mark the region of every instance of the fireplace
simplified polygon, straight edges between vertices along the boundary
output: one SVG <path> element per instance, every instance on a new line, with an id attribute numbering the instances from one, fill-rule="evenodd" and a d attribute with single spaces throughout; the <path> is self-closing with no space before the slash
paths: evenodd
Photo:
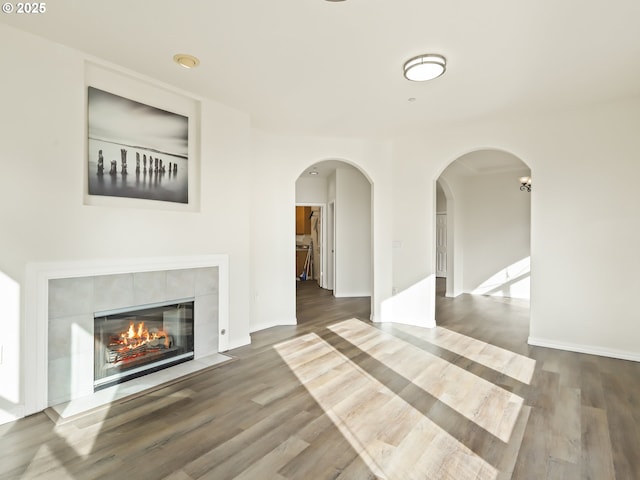
<path id="1" fill-rule="evenodd" d="M 194 299 L 190 298 L 135 307 L 98 312 L 94 313 L 94 380 L 93 387 L 95 391 L 190 360 L 194 359 Z"/>
<path id="2" fill-rule="evenodd" d="M 34 346 L 29 346 L 25 358 L 25 376 L 30 379 L 25 390 L 29 414 L 50 408 L 63 419 L 192 374 L 229 359 L 219 353 L 229 349 L 228 332 L 229 326 L 228 259 L 227 255 L 199 255 L 180 257 L 126 258 L 31 264 L 27 267 L 26 295 L 28 307 L 25 314 L 27 329 L 36 332 Z M 121 313 L 136 305 L 143 309 L 162 305 L 180 303 L 182 299 L 193 299 L 193 359 L 107 388 L 95 389 L 95 362 L 96 338 L 95 313 Z M 132 368 L 124 373 L 135 375 Z M 128 332 L 130 322 L 124 325 Z"/>

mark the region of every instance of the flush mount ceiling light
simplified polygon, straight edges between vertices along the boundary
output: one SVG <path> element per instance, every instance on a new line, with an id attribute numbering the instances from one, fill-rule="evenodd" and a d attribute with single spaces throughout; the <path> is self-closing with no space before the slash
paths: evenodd
<path id="1" fill-rule="evenodd" d="M 320 173 L 317 171 L 317 167 L 313 167 L 313 169 L 307 173 L 310 175 L 317 175 Z M 329 1 L 335 1 L 333 0 L 326 0 Z"/>
<path id="2" fill-rule="evenodd" d="M 425 54 L 409 59 L 404 65 L 404 76 L 411 81 L 425 81 L 437 78 L 445 72 L 446 66 L 446 60 L 443 56 L 436 54 Z"/>
<path id="3" fill-rule="evenodd" d="M 188 69 L 197 67 L 200 63 L 199 59 L 191 55 L 187 54 L 177 54 L 173 56 L 173 60 L 179 65 L 183 67 Z"/>

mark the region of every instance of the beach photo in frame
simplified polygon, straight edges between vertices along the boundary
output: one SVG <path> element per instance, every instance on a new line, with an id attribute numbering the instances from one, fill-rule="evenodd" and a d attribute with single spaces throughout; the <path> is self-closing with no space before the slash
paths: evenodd
<path id="1" fill-rule="evenodd" d="M 88 129 L 87 149 L 88 155 L 87 181 L 88 194 L 92 196 L 123 197 L 185 204 L 189 203 L 189 117 L 139 102 L 89 85 L 87 92 Z"/>

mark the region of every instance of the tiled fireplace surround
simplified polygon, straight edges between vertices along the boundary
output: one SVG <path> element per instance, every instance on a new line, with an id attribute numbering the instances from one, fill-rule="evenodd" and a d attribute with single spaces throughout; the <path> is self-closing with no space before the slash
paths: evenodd
<path id="1" fill-rule="evenodd" d="M 218 353 L 227 349 L 228 309 L 228 265 L 226 256 L 208 255 L 209 256 L 62 263 L 37 265 L 32 268 L 33 284 L 43 301 L 36 321 L 47 336 L 41 335 L 40 343 L 46 343 L 46 356 L 40 355 L 33 366 L 46 362 L 46 380 L 35 393 L 40 401 L 37 410 L 52 407 L 60 417 L 68 417 L 208 367 L 229 359 Z M 194 297 L 194 360 L 93 393 L 94 312 L 144 305 Z"/>

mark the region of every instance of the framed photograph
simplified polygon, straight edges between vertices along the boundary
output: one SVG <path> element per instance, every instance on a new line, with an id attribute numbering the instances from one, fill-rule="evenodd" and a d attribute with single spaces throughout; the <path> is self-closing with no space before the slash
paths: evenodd
<path id="1" fill-rule="evenodd" d="M 189 165 L 189 117 L 152 106 L 88 85 L 88 130 L 87 149 L 88 157 L 87 180 L 88 195 L 95 196 L 122 197 L 185 204 L 189 203 L 189 172 L 193 170 Z"/>

